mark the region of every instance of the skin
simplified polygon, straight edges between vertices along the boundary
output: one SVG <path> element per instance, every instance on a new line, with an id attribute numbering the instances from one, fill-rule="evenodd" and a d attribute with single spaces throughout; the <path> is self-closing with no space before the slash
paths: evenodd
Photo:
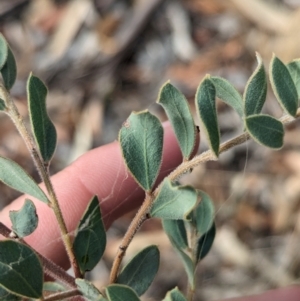
<path id="1" fill-rule="evenodd" d="M 112 223 L 112 222 L 127 212 L 137 208 L 143 200 L 144 196 L 144 192 L 137 185 L 133 179 L 126 170 L 121 153 L 118 142 L 113 143 L 97 148 L 88 152 L 62 171 L 52 177 L 53 184 L 61 206 L 65 221 L 70 232 L 74 231 L 88 203 L 93 195 L 97 195 L 99 197 L 103 219 L 107 229 Z M 68 268 L 69 264 L 64 248 L 60 238 L 60 233 L 52 210 L 45 204 L 30 197 L 35 203 L 39 220 L 38 228 L 31 235 L 26 238 L 26 242 L 43 255 L 65 268 Z M 165 133 L 164 140 L 163 161 L 158 181 L 159 181 L 178 165 L 182 160 L 181 154 L 175 137 L 169 124 L 164 125 Z M 296 287 L 290 287 L 266 292 L 261 295 L 249 297 L 231 299 L 226 301 L 280 301 L 284 300 L 295 301 L 300 300 L 300 288 Z M 0 218 L 1 222 L 10 227 L 9 210 L 20 210 L 26 196 L 21 196 L 0 212 Z"/>

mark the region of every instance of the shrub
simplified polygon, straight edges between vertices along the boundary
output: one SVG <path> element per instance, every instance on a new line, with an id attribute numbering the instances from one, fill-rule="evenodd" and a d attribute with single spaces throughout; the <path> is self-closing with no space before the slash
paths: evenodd
<path id="1" fill-rule="evenodd" d="M 23 239 L 36 229 L 38 222 L 35 205 L 30 199 L 26 199 L 22 208 L 18 211 L 10 211 L 12 230 L 0 222 L 0 233 L 8 239 L 0 241 L 0 297 L 4 300 L 20 300 L 24 298 L 50 300 L 60 300 L 79 295 L 89 300 L 137 300 L 148 288 L 156 275 L 159 265 L 159 249 L 156 245 L 147 246 L 140 252 L 120 271 L 121 262 L 130 243 L 143 222 L 151 218 L 160 218 L 165 231 L 183 263 L 188 279 L 188 287 L 186 296 L 176 288 L 167 293 L 163 301 L 189 300 L 193 299 L 196 284 L 195 273 L 197 266 L 209 251 L 213 243 L 216 231 L 214 220 L 214 209 L 212 201 L 206 193 L 191 186 L 180 184 L 179 180 L 182 175 L 193 170 L 198 165 L 209 160 L 217 160 L 219 154 L 251 138 L 268 148 L 279 149 L 283 146 L 284 125 L 296 119 L 299 115 L 298 103 L 300 88 L 298 81 L 300 77 L 300 62 L 296 60 L 285 65 L 274 55 L 272 59 L 269 74 L 272 88 L 285 113 L 279 120 L 271 116 L 261 113 L 267 95 L 267 76 L 261 57 L 257 54 L 258 66 L 248 81 L 243 96 L 224 78 L 207 75 L 200 84 L 194 97 L 203 130 L 209 141 L 210 150 L 194 156 L 198 132 L 184 95 L 169 82 L 165 83 L 160 90 L 157 102 L 164 108 L 177 138 L 183 157 L 182 163 L 155 187 L 162 160 L 163 138 L 163 128 L 159 120 L 147 110 L 139 112 L 133 112 L 124 123 L 119 134 L 119 141 L 126 166 L 137 183 L 145 191 L 145 198 L 143 203 L 124 236 L 112 266 L 110 278 L 110 284 L 100 290 L 84 278 L 86 271 L 92 270 L 102 257 L 106 246 L 106 233 L 103 223 L 97 195 L 92 198 L 78 225 L 74 241 L 72 241 L 61 212 L 48 170 L 56 145 L 56 130 L 47 113 L 46 106 L 47 88 L 39 78 L 30 73 L 27 84 L 27 96 L 32 135 L 27 129 L 9 92 L 16 80 L 16 63 L 12 52 L 4 38 L 0 35 L 0 66 L 3 82 L 0 86 L 0 110 L 11 118 L 25 142 L 46 189 L 46 194 L 39 186 L 18 164 L 7 158 L 0 157 L 0 180 L 9 186 L 43 202 L 53 209 L 75 277 L 70 276 L 61 268 L 27 245 Z M 220 134 L 218 123 L 216 105 L 216 96 L 233 108 L 243 121 L 244 129 L 242 134 L 220 145 Z M 44 273 L 49 275 L 56 281 L 44 282 Z"/>

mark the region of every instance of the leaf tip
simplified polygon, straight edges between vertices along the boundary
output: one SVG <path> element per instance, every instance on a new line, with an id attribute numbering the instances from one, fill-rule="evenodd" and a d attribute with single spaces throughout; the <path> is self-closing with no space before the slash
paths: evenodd
<path id="1" fill-rule="evenodd" d="M 272 70 L 272 65 L 273 67 L 274 60 L 278 59 L 275 53 L 273 51 L 272 56 L 270 62 L 270 70 Z"/>
<path id="2" fill-rule="evenodd" d="M 207 74 L 205 75 L 203 80 L 207 80 L 205 79 L 211 80 L 211 75 L 209 74 Z"/>
<path id="3" fill-rule="evenodd" d="M 164 90 L 168 85 L 172 85 L 171 84 L 170 80 L 167 80 L 160 88 L 158 95 L 158 97 L 156 101 L 156 103 L 160 103 L 159 104 L 161 103 L 162 94 Z"/>
<path id="4" fill-rule="evenodd" d="M 260 54 L 258 54 L 260 53 L 256 51 L 255 54 L 256 54 L 256 58 L 258 62 L 259 65 L 262 64 L 263 60 L 262 62 L 262 58 Z"/>

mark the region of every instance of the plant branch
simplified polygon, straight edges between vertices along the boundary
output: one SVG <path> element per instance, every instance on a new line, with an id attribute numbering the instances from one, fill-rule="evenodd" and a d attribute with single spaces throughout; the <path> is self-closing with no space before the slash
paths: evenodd
<path id="1" fill-rule="evenodd" d="M 196 253 L 198 241 L 198 236 L 196 226 L 192 225 L 190 231 L 190 239 L 189 246 L 190 244 L 189 253 L 190 255 L 193 263 L 194 275 L 193 279 L 193 283 L 191 286 L 190 281 L 188 281 L 187 296 L 187 301 L 193 301 L 194 296 L 195 292 L 196 275 L 195 270 L 196 272 L 197 262 L 197 251 Z"/>
<path id="2" fill-rule="evenodd" d="M 187 301 L 193 301 L 194 296 L 195 292 L 195 291 L 190 285 L 189 283 L 188 287 L 187 296 Z"/>
<path id="3" fill-rule="evenodd" d="M 73 288 L 77 287 L 75 282 L 75 278 L 74 278 L 70 275 L 63 269 L 52 261 L 48 259 L 36 251 L 35 251 L 39 257 L 41 261 L 44 268 L 45 273 L 49 276 L 58 281 L 66 285 L 71 288 Z"/>
<path id="4" fill-rule="evenodd" d="M 215 161 L 218 159 L 211 150 L 208 150 L 195 157 L 189 161 L 185 161 L 180 165 L 172 172 L 167 177 L 172 181 L 173 181 L 179 178 L 183 175 L 188 171 L 207 161 Z M 221 144 L 220 147 L 219 154 L 220 154 L 230 149 L 235 146 L 239 145 L 245 142 L 250 139 L 250 135 L 246 132 L 242 134 L 229 140 Z M 296 118 L 293 117 L 289 115 L 282 116 L 279 120 L 285 125 L 286 125 L 296 120 L 300 115 L 300 109 L 297 110 Z M 160 188 L 160 184 L 155 191 L 154 193 L 156 196 Z"/>
<path id="5" fill-rule="evenodd" d="M 138 211 L 136 215 L 129 226 L 120 246 L 113 264 L 110 276 L 110 283 L 114 283 L 116 281 L 119 269 L 123 258 L 128 247 L 134 236 L 142 224 L 147 218 L 147 214 L 149 211 L 155 198 L 157 195 L 161 187 L 161 183 L 155 190 L 151 196 L 147 195 L 142 205 Z M 211 150 L 208 150 L 195 157 L 189 161 L 184 161 L 172 172 L 167 177 L 172 181 L 173 181 L 179 178 L 190 170 L 203 163 L 209 161 L 214 161 L 218 159 Z M 235 146 L 239 145 L 245 142 L 250 139 L 250 135 L 246 132 L 221 144 L 219 152 L 220 154 L 230 149 Z M 279 119 L 285 126 L 295 120 L 293 116 L 285 115 Z M 296 118 L 300 116 L 300 109 L 297 110 Z"/>
<path id="6" fill-rule="evenodd" d="M 180 165 L 172 172 L 168 175 L 168 177 L 171 181 L 175 181 L 190 170 L 196 167 L 202 163 L 209 161 L 215 161 L 218 159 L 211 150 L 207 150 L 189 161 L 185 161 Z M 235 146 L 239 145 L 245 142 L 250 139 L 250 135 L 246 132 L 223 143 L 220 146 L 219 154 L 220 154 L 230 149 Z M 160 188 L 160 184 L 155 190 L 155 194 L 156 196 Z"/>
<path id="7" fill-rule="evenodd" d="M 125 255 L 127 249 L 135 234 L 136 234 L 140 227 L 147 218 L 147 213 L 153 202 L 153 198 L 152 194 L 146 194 L 145 200 L 144 201 L 142 205 L 133 219 L 120 245 L 116 256 L 112 266 L 110 277 L 110 283 L 114 283 L 117 279 L 118 273 L 122 260 Z"/>
<path id="8" fill-rule="evenodd" d="M 40 259 L 45 273 L 51 277 L 57 280 L 71 288 L 76 288 L 75 278 L 74 278 L 70 275 L 63 269 L 59 266 L 39 253 L 35 250 L 34 251 Z M 6 226 L 2 223 L 0 221 L 0 234 L 7 238 L 13 239 L 11 236 L 12 231 Z M 17 238 L 18 240 L 19 241 L 28 246 L 28 245 L 23 239 Z"/>
<path id="9" fill-rule="evenodd" d="M 75 290 L 71 290 L 57 293 L 50 295 L 49 296 L 44 298 L 43 300 L 46 301 L 65 300 L 63 299 L 67 298 L 72 297 L 80 295 L 82 295 L 80 291 L 77 289 L 73 289 Z"/>
<path id="10" fill-rule="evenodd" d="M 81 277 L 81 273 L 78 266 L 73 250 L 71 239 L 69 234 L 56 196 L 50 177 L 49 173 L 35 145 L 32 135 L 28 131 L 24 123 L 23 119 L 10 95 L 4 87 L 0 85 L 0 91 L 4 99 L 3 99 L 7 107 L 5 111 L 10 117 L 14 123 L 16 127 L 23 139 L 32 157 L 34 163 L 38 171 L 42 181 L 43 181 L 47 190 L 52 208 L 58 222 L 62 237 L 63 242 L 71 265 L 73 267 L 74 273 L 76 278 Z"/>
<path id="11" fill-rule="evenodd" d="M 7 238 L 10 238 L 10 235 L 12 231 L 2 223 L 0 221 L 0 234 Z"/>

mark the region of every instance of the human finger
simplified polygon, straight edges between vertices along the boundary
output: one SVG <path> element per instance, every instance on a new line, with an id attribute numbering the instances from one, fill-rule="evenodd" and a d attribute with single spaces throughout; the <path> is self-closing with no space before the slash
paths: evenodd
<path id="1" fill-rule="evenodd" d="M 144 192 L 136 183 L 128 172 L 124 163 L 118 141 L 113 143 L 97 148 L 88 152 L 62 171 L 52 177 L 53 186 L 56 192 L 67 227 L 68 231 L 72 233 L 75 229 L 89 201 L 93 195 L 97 195 L 100 201 L 101 209 L 104 222 L 107 227 L 117 218 L 123 214 L 137 207 L 142 201 L 144 196 Z M 64 267 L 68 267 L 68 262 L 63 244 L 62 243 L 59 228 L 52 210 L 42 202 L 34 200 L 39 218 L 39 224 L 36 230 L 29 236 L 25 239 L 27 243 L 43 255 Z M 164 139 L 163 159 L 160 178 L 166 175 L 180 163 L 182 159 L 176 138 L 169 123 L 164 125 L 165 132 Z M 0 215 L 0 220 L 5 224 L 10 227 L 11 223 L 9 219 L 9 211 L 19 209 L 22 205 L 26 196 L 22 196 L 3 209 Z"/>

